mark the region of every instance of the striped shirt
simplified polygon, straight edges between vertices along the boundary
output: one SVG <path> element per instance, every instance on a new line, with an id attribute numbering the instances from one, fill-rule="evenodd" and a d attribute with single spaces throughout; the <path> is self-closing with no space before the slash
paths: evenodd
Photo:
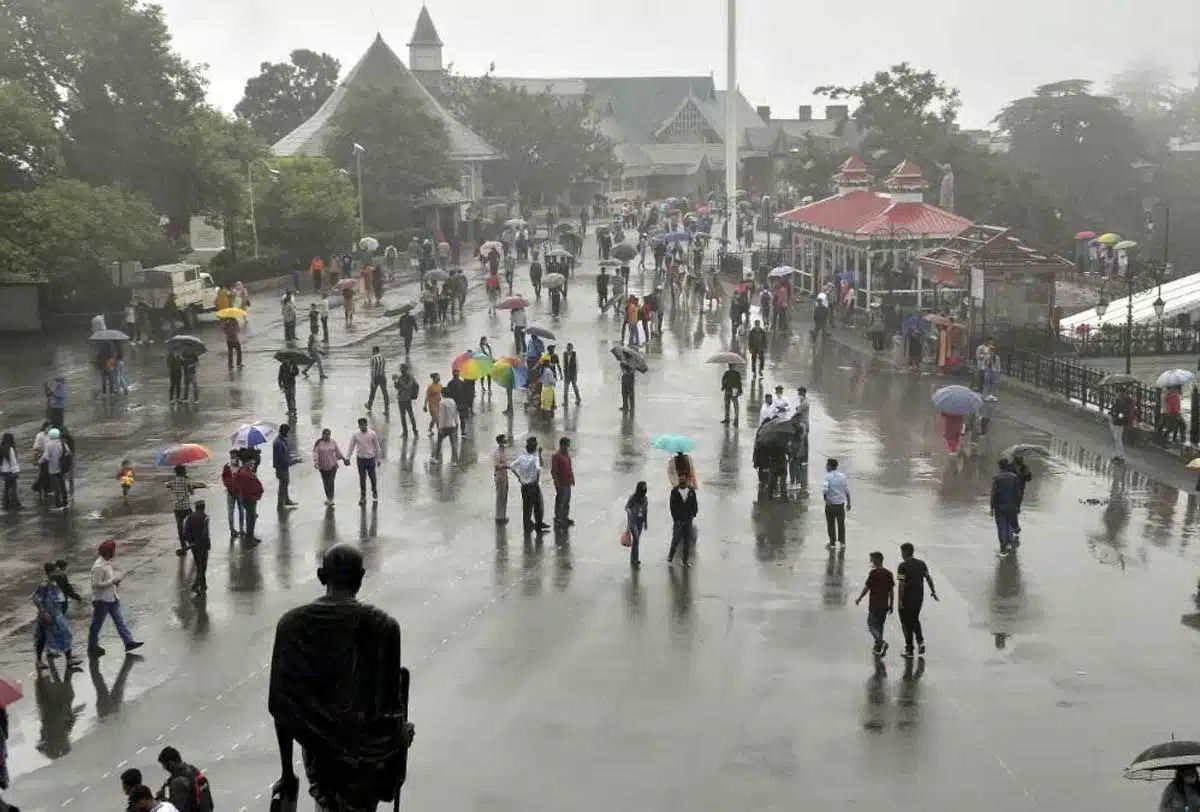
<path id="1" fill-rule="evenodd" d="M 376 353 L 371 356 L 370 361 L 371 378 L 386 378 L 386 361 L 384 357 L 381 353 Z"/>

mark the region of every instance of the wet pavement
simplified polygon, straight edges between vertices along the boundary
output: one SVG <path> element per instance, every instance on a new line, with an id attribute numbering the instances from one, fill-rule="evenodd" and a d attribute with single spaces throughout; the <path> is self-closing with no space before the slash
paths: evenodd
<path id="1" fill-rule="evenodd" d="M 279 768 L 265 704 L 267 664 L 275 621 L 283 610 L 319 594 L 314 571 L 321 552 L 340 540 L 361 545 L 370 568 L 364 595 L 401 619 L 417 734 L 404 801 L 406 808 L 456 810 L 779 809 L 805 799 L 813 808 L 974 809 L 1145 808 L 1158 788 L 1123 782 L 1119 770 L 1139 749 L 1174 734 L 1188 739 L 1178 708 L 1189 706 L 1196 654 L 1195 550 L 1200 502 L 1150 463 L 1115 470 L 1087 432 L 1072 432 L 1061 414 L 1007 397 L 999 405 L 990 442 L 993 451 L 1018 441 L 1046 443 L 1054 457 L 1034 462 L 1019 556 L 998 561 L 986 499 L 995 453 L 960 470 L 946 459 L 928 400 L 938 379 L 889 370 L 864 354 L 832 344 L 814 353 L 802 336 L 774 342 L 764 384 L 810 387 L 815 484 L 823 456 L 838 456 L 855 494 L 846 554 L 828 553 L 819 501 L 756 505 L 751 397 L 744 399 L 741 428 L 721 427 L 720 369 L 702 362 L 729 339 L 724 314 L 681 316 L 652 348 L 632 419 L 619 412 L 612 317 L 597 315 L 589 260 L 557 322 L 540 303 L 530 315 L 579 349 L 583 400 L 547 420 L 502 416 L 503 397 L 482 409 L 459 465 L 431 466 L 428 439 L 403 444 L 398 421 L 373 420 L 388 444 L 378 509 L 356 507 L 351 470 L 341 473 L 337 510 L 325 512 L 318 477 L 308 464 L 293 469 L 292 495 L 302 506 L 279 520 L 267 471 L 258 549 L 225 548 L 222 500 L 212 499 L 214 549 L 208 598 L 197 604 L 186 592 L 189 564 L 176 560 L 173 520 L 152 461 L 159 447 L 175 440 L 206 442 L 219 452 L 238 423 L 284 416 L 271 356 L 282 334 L 269 313 L 248 343 L 246 369 L 229 375 L 215 339 L 202 367 L 200 407 L 168 409 L 161 348 L 150 347 L 135 361 L 129 410 L 82 398 L 83 372 L 68 414 L 82 449 L 77 506 L 65 516 L 27 512 L 4 518 L 3 673 L 26 677 L 31 659 L 26 598 L 40 560 L 66 555 L 81 589 L 97 543 L 109 535 L 119 539 L 118 567 L 129 574 L 121 598 L 146 657 L 122 662 L 112 654 L 70 679 L 26 680 L 27 698 L 13 709 L 11 801 L 28 810 L 116 807 L 120 770 L 137 765 L 153 786 L 162 781 L 153 757 L 169 742 L 209 773 L 219 809 L 262 808 Z M 531 542 L 492 523 L 491 437 L 501 431 L 537 436 L 548 451 L 563 433 L 573 439 L 577 481 L 571 532 Z M 901 542 L 913 541 L 937 581 L 941 603 L 926 602 L 927 661 L 905 664 L 897 622 L 888 620 L 891 653 L 880 663 L 871 658 L 863 608 L 853 606 L 873 549 L 882 550 L 893 570 Z M 300 381 L 298 445 L 303 452 L 327 425 L 344 446 L 366 396 L 368 342 L 353 345 L 338 327 L 326 382 Z M 660 431 L 694 436 L 700 489 L 698 561 L 689 572 L 667 567 L 666 457 L 648 446 Z M 415 342 L 412 359 L 421 380 L 486 334 L 499 354 L 512 350 L 505 316 L 490 318 L 475 292 L 465 319 Z M 47 372 L 33 362 L 81 363 L 80 351 L 46 348 L 0 377 L 11 390 L 5 408 L 24 445 L 41 402 L 34 387 Z M 638 574 L 618 543 L 624 500 L 639 478 L 650 483 L 651 519 Z M 122 506 L 115 475 L 122 456 L 139 466 L 130 508 Z M 395 370 L 399 337 L 391 330 L 377 336 Z M 196 471 L 221 495 L 216 464 Z M 87 619 L 73 611 L 76 641 L 84 640 Z"/>

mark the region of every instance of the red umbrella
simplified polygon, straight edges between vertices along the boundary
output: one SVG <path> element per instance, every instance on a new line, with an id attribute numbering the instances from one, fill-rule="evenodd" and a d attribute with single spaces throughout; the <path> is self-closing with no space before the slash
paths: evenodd
<path id="1" fill-rule="evenodd" d="M 1074 240 L 1089 240 L 1094 238 L 1098 235 L 1093 231 L 1086 230 L 1075 233 Z"/>
<path id="2" fill-rule="evenodd" d="M 5 708 L 19 700 L 23 697 L 23 690 L 20 682 L 15 681 L 0 677 L 0 708 Z"/>
<path id="3" fill-rule="evenodd" d="M 529 302 L 519 295 L 514 295 L 506 298 L 496 305 L 497 309 L 503 309 L 512 310 L 525 309 L 529 307 Z"/>

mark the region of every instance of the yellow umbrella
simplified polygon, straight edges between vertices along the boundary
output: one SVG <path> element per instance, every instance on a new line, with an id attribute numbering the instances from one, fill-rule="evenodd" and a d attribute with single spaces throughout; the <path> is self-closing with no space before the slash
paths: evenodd
<path id="1" fill-rule="evenodd" d="M 234 307 L 229 307 L 217 311 L 216 316 L 220 319 L 236 319 L 246 317 L 247 313 L 242 309 Z"/>
<path id="2" fill-rule="evenodd" d="M 1098 237 L 1097 241 L 1106 245 L 1112 245 L 1121 241 L 1122 237 L 1115 233 L 1105 233 Z"/>

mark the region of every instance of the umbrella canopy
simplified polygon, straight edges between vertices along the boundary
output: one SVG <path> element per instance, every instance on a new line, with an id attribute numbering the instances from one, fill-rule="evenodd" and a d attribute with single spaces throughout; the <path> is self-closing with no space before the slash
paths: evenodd
<path id="1" fill-rule="evenodd" d="M 1138 243 L 1132 240 L 1122 240 L 1113 246 L 1116 250 L 1127 251 L 1137 247 Z"/>
<path id="2" fill-rule="evenodd" d="M 623 345 L 619 345 L 611 348 L 611 352 L 616 359 L 620 362 L 628 364 L 638 371 L 644 373 L 648 372 L 648 365 L 643 355 L 639 352 Z"/>
<path id="3" fill-rule="evenodd" d="M 559 247 L 546 252 L 546 257 L 565 258 L 573 258 L 573 254 L 563 248 Z"/>
<path id="4" fill-rule="evenodd" d="M 212 457 L 211 451 L 203 445 L 191 443 L 186 443 L 167 447 L 161 451 L 155 464 L 160 467 L 173 467 L 177 465 L 191 465 L 209 461 Z"/>
<path id="5" fill-rule="evenodd" d="M 594 231 L 599 234 L 600 233 L 609 233 L 611 229 L 609 225 L 599 224 L 595 226 Z"/>
<path id="6" fill-rule="evenodd" d="M 520 295 L 512 295 L 502 300 L 496 305 L 497 309 L 514 310 L 519 310 L 529 308 L 529 302 Z"/>
<path id="7" fill-rule="evenodd" d="M 613 258 L 622 262 L 627 262 L 633 260 L 637 255 L 637 251 L 635 247 L 627 243 L 622 243 L 617 245 L 613 248 L 611 253 Z"/>
<path id="8" fill-rule="evenodd" d="M 563 222 L 556 225 L 555 229 L 555 233 L 562 234 L 570 233 L 575 231 L 575 226 L 571 223 L 567 222 Z"/>
<path id="9" fill-rule="evenodd" d="M 244 318 L 247 316 L 247 312 L 241 308 L 229 307 L 216 311 L 217 318 L 223 320 L 235 320 L 240 318 Z"/>
<path id="10" fill-rule="evenodd" d="M 335 287 L 339 290 L 343 291 L 350 289 L 356 289 L 359 285 L 359 278 L 350 277 L 339 280 Z"/>
<path id="11" fill-rule="evenodd" d="M 758 429 L 755 439 L 755 445 L 766 445 L 787 444 L 795 435 L 795 427 L 790 420 L 776 418 L 766 423 Z"/>
<path id="12" fill-rule="evenodd" d="M 358 247 L 360 251 L 374 253 L 379 247 L 379 240 L 373 237 L 368 236 L 361 238 L 358 242 Z"/>
<path id="13" fill-rule="evenodd" d="M 519 218 L 513 218 L 505 221 L 504 226 L 507 228 L 518 229 L 526 227 L 526 222 Z"/>
<path id="14" fill-rule="evenodd" d="M 118 330 L 107 329 L 98 331 L 89 336 L 88 341 L 95 342 L 103 342 L 112 341 L 123 342 L 130 341 L 130 337 L 126 334 Z"/>
<path id="15" fill-rule="evenodd" d="M 0 677 L 0 708 L 6 708 L 22 698 L 23 698 L 23 690 L 21 682 Z"/>
<path id="16" fill-rule="evenodd" d="M 939 411 L 948 414 L 959 416 L 971 414 L 981 408 L 983 402 L 980 395 L 967 387 L 960 385 L 949 385 L 935 391 L 932 399 L 934 407 Z"/>
<path id="17" fill-rule="evenodd" d="M 770 271 L 768 275 L 771 278 L 784 278 L 800 272 L 798 270 L 790 266 L 779 266 Z"/>
<path id="18" fill-rule="evenodd" d="M 1183 386 L 1193 380 L 1195 374 L 1188 370 L 1178 368 L 1165 371 L 1159 375 L 1156 381 L 1157 386 L 1163 388 Z"/>
<path id="19" fill-rule="evenodd" d="M 1094 238 L 1097 236 L 1095 232 L 1089 230 L 1085 230 L 1076 233 L 1074 237 L 1075 240 L 1089 240 Z"/>
<path id="20" fill-rule="evenodd" d="M 1148 748 L 1136 757 L 1123 773 L 1125 778 L 1135 780 L 1157 780 L 1173 778 L 1175 769 L 1182 767 L 1200 766 L 1200 742 L 1192 741 L 1176 741 L 1172 740 Z"/>
<path id="21" fill-rule="evenodd" d="M 543 278 L 543 284 L 549 288 L 553 288 L 563 286 L 566 282 L 566 278 L 563 274 L 557 273 L 550 273 Z"/>
<path id="22" fill-rule="evenodd" d="M 662 434 L 654 437 L 651 444 L 653 448 L 673 453 L 689 453 L 695 448 L 695 443 L 693 439 L 684 435 L 672 434 Z"/>
<path id="23" fill-rule="evenodd" d="M 282 363 L 291 362 L 298 363 L 307 363 L 311 360 L 309 355 L 306 351 L 297 349 L 286 349 L 275 352 L 274 359 Z"/>
<path id="24" fill-rule="evenodd" d="M 1102 387 L 1130 385 L 1140 383 L 1139 379 L 1132 375 L 1123 373 L 1114 373 L 1105 376 L 1098 384 Z"/>
<path id="25" fill-rule="evenodd" d="M 436 268 L 426 272 L 424 279 L 426 281 L 431 281 L 439 283 L 447 281 L 449 277 L 448 271 Z"/>
<path id="26" fill-rule="evenodd" d="M 1114 245 L 1122 240 L 1121 236 L 1115 233 L 1105 233 L 1096 238 L 1101 243 L 1107 245 Z"/>
<path id="27" fill-rule="evenodd" d="M 409 303 L 395 307 L 390 307 L 384 310 L 384 317 L 393 317 L 398 316 L 410 311 L 414 308 L 413 304 Z"/>
<path id="28" fill-rule="evenodd" d="M 601 267 L 619 267 L 623 264 L 621 260 L 615 259 L 606 259 L 601 261 L 597 264 Z"/>
<path id="29" fill-rule="evenodd" d="M 1001 453 L 1000 458 L 1011 460 L 1019 456 L 1029 456 L 1050 457 L 1050 451 L 1043 446 L 1034 444 L 1016 444 L 1005 449 Z"/>
<path id="30" fill-rule="evenodd" d="M 514 356 L 506 356 L 496 360 L 492 366 L 490 374 L 492 380 L 503 388 L 510 390 L 525 385 L 527 379 L 525 366 L 523 360 Z"/>
<path id="31" fill-rule="evenodd" d="M 256 422 L 240 426 L 231 436 L 233 448 L 243 449 L 248 448 L 255 448 L 270 442 L 279 429 L 275 424 L 265 421 L 256 421 Z"/>
<path id="32" fill-rule="evenodd" d="M 536 336 L 543 339 L 550 340 L 554 340 L 556 337 L 554 333 L 548 329 L 534 325 L 526 327 L 524 331 L 526 335 Z"/>
<path id="33" fill-rule="evenodd" d="M 493 359 L 482 352 L 474 351 L 467 351 L 453 360 L 452 369 L 459 371 L 461 377 L 465 380 L 479 380 L 490 375 L 494 364 Z"/>
<path id="34" fill-rule="evenodd" d="M 206 352 L 207 348 L 203 341 L 195 336 L 187 335 L 177 335 L 170 338 L 168 342 L 168 347 L 172 349 L 178 349 L 187 351 L 198 355 Z"/>
<path id="35" fill-rule="evenodd" d="M 489 241 L 482 243 L 479 249 L 479 256 L 486 257 L 493 249 L 502 254 L 503 252 L 503 245 L 497 241 Z"/>
<path id="36" fill-rule="evenodd" d="M 732 352 L 718 352 L 707 359 L 706 363 L 713 364 L 731 364 L 745 366 L 747 361 L 741 356 Z"/>

